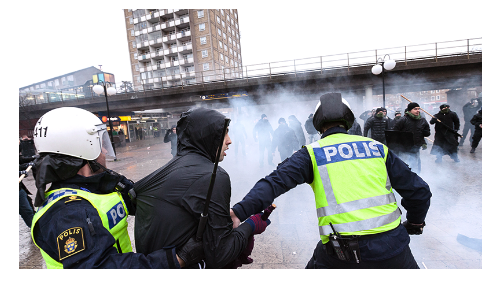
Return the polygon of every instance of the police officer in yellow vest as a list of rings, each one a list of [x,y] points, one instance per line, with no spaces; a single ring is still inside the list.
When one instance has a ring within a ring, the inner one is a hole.
[[[419,268],[409,248],[409,234],[421,234],[425,225],[425,219],[430,203],[431,192],[428,185],[401,160],[384,145],[372,139],[360,136],[346,134],[354,121],[354,116],[347,101],[338,93],[328,93],[321,96],[314,115],[313,124],[322,135],[321,139],[301,149],[280,164],[271,174],[260,180],[243,199],[232,207],[231,214],[235,226],[251,215],[260,212],[278,196],[303,183],[308,183],[314,190],[320,239],[306,268]],[[401,212],[397,204],[392,188],[402,197],[401,203],[407,212],[405,221],[401,224]]]
[[[135,207],[131,199],[133,195],[133,183],[120,174],[106,168],[106,158],[116,158],[105,126],[95,115],[83,109],[71,107],[65,107],[52,110],[43,115],[36,124],[34,131],[34,143],[40,156],[35,163],[37,170],[36,182],[37,192],[34,205],[38,208],[33,220],[31,231],[33,241],[39,248],[48,268],[178,268],[199,261],[203,251],[202,245],[192,241],[176,253],[175,246],[166,246],[148,255],[133,253],[127,230],[127,217],[134,214]],[[49,183],[51,188],[45,190]]]

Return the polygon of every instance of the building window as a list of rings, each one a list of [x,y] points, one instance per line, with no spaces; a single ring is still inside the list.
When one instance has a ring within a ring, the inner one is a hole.
[[[226,22],[222,21],[222,27],[225,28],[225,23]]]
[[[217,19],[217,23],[220,24],[221,24],[221,21],[219,16],[216,16]]]
[[[209,70],[209,63],[204,63],[203,66],[203,71],[205,71]]]
[[[224,9],[221,9],[221,13],[224,17]]]
[[[208,56],[208,51],[207,50],[203,50],[202,53],[202,58],[204,58]]]
[[[230,36],[229,39],[229,43],[232,44],[232,40]]]
[[[197,10],[198,18],[203,18],[204,16],[204,10],[199,10],[198,12]]]
[[[205,29],[205,23],[201,23],[203,24],[199,24],[199,31],[204,31]]]
[[[440,100],[440,95],[436,95],[436,100]]]
[[[221,36],[222,34],[221,35],[221,31],[218,27],[218,35]]]
[[[226,39],[226,33],[223,33],[223,38]]]
[[[222,49],[223,47],[223,45],[221,41],[219,41],[219,48]]]
[[[203,45],[206,44],[206,37],[201,37],[200,39],[200,43]]]
[[[224,49],[227,53],[227,50],[228,52],[227,45],[224,45]]]
[[[224,61],[224,58],[223,54],[220,54],[220,61]]]
[[[230,22],[230,18],[231,17],[227,16],[227,21]]]

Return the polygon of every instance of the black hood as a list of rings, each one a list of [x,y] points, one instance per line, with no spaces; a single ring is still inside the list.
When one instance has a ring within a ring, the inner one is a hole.
[[[182,113],[181,117],[177,124],[178,156],[182,156],[190,152],[194,152],[207,157],[214,163],[217,149],[220,144],[222,134],[224,125],[224,120],[226,117],[217,111],[204,108],[199,108]]]

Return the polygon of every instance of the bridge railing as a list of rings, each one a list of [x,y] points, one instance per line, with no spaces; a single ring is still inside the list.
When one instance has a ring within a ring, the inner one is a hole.
[[[160,83],[161,87],[153,88],[154,87],[146,88],[145,84],[138,86],[139,91],[133,92],[118,92],[116,96],[131,98],[146,96],[146,91],[182,87],[196,85],[205,85],[210,83],[245,80],[256,78],[270,78],[275,76],[292,74],[296,76],[311,72],[321,72],[337,69],[348,69],[363,66],[373,66],[381,58],[387,57],[396,61],[397,65],[402,64],[407,65],[413,61],[427,59],[431,59],[435,61],[446,57],[461,56],[469,56],[475,54],[482,54],[482,37],[467,39],[396,47],[346,53],[265,63],[242,66],[238,68],[218,69],[192,73],[194,77],[185,77],[186,74],[175,75],[175,78],[180,80],[175,85],[165,86],[161,79]],[[32,100],[29,95],[19,93],[24,97],[22,101],[26,105],[46,103],[44,100]],[[60,100],[77,100],[77,96],[68,96]]]

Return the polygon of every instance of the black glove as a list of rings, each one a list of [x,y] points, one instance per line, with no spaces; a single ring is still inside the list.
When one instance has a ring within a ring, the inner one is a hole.
[[[135,193],[133,188],[134,186],[134,182],[121,175],[121,179],[116,186],[116,190],[120,192],[127,206],[129,215],[135,215],[136,211],[136,193]]]
[[[402,224],[406,229],[409,235],[419,235],[423,233],[423,228],[426,224],[424,222],[420,225],[415,225],[406,220]]]
[[[187,242],[178,252],[177,250],[177,255],[185,262],[185,266],[186,266],[197,263],[203,260],[204,258],[204,254],[203,245],[202,241],[196,241],[195,237],[191,237]]]
[[[23,175],[24,174],[26,179],[27,176],[28,178],[28,172],[24,170],[25,171],[19,171],[19,176]]]

